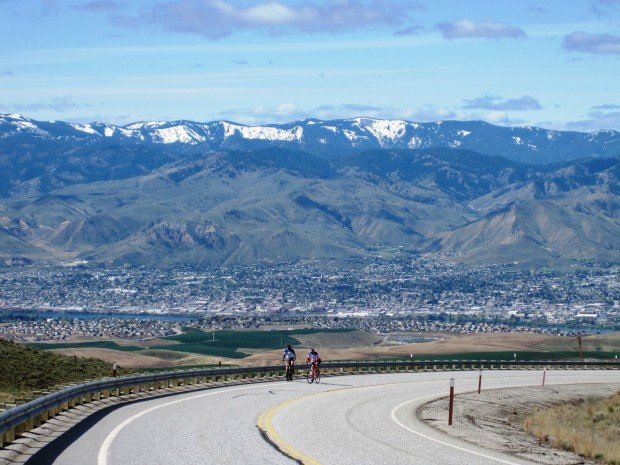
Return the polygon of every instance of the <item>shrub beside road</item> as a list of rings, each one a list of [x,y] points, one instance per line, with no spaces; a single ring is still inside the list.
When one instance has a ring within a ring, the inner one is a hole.
[[[0,339],[0,359],[2,363],[0,367],[0,402],[11,402],[16,398],[30,393],[34,390],[48,388],[55,385],[98,378],[111,375],[111,364],[98,359],[66,356],[25,346],[14,342]],[[119,368],[119,373],[125,372]]]

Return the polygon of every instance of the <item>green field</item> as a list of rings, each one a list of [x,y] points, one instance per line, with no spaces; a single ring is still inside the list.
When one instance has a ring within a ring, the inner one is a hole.
[[[131,352],[136,351],[140,351],[144,349],[143,347],[128,345],[120,345],[113,341],[89,341],[87,342],[52,343],[28,343],[27,345],[34,348],[46,350],[53,349],[86,348],[100,348]]]
[[[158,351],[170,351],[236,359],[241,359],[250,355],[242,349],[260,350],[279,349],[289,344],[296,346],[301,344],[295,335],[307,335],[323,333],[342,333],[354,331],[347,329],[310,329],[276,330],[267,331],[261,330],[226,330],[211,332],[205,332],[196,328],[183,327],[183,334],[162,338],[176,343],[155,345],[148,348],[131,345],[120,345],[113,341],[100,341],[53,343],[30,343],[26,345],[39,349],[99,348],[130,352],[139,352],[145,355],[156,355]]]
[[[217,356],[235,359],[241,359],[251,354],[243,352],[242,349],[261,349],[265,350],[282,348],[288,344],[294,345],[300,345],[300,341],[294,336],[321,333],[338,333],[349,332],[354,330],[312,329],[278,330],[266,331],[254,330],[244,331],[222,330],[224,331],[206,332],[192,328],[183,328],[183,334],[166,338],[179,343],[173,344],[154,346],[151,349],[185,352],[211,356]]]

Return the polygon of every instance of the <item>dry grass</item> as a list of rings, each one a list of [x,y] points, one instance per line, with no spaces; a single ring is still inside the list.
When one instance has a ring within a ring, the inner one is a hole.
[[[610,465],[620,465],[620,391],[610,397],[602,399],[589,398],[577,403],[560,405],[537,411],[524,420],[524,429],[543,441],[547,441],[554,446],[567,450],[571,450],[584,457],[599,460]]]
[[[13,403],[18,396],[19,392],[17,391],[10,391],[0,390],[0,404],[9,403]]]
[[[589,335],[583,337],[583,351],[602,351],[616,353],[620,350],[620,332],[612,332],[598,335]],[[533,348],[539,350],[560,351],[569,350],[573,351],[578,350],[578,345],[576,337],[559,337],[536,344]]]

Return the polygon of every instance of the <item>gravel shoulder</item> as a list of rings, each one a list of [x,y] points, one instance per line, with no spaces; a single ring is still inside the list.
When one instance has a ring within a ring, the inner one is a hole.
[[[521,428],[522,421],[528,414],[537,409],[549,407],[556,404],[574,402],[591,396],[596,397],[609,396],[620,389],[620,383],[603,384],[558,385],[543,387],[528,387],[482,391],[481,394],[473,393],[459,394],[455,396],[453,426],[447,426],[448,410],[448,398],[443,398],[427,403],[418,409],[417,416],[420,420],[437,429],[450,435],[485,448],[505,453],[542,464],[558,465],[591,464],[596,463],[571,452],[554,448],[532,436]]]

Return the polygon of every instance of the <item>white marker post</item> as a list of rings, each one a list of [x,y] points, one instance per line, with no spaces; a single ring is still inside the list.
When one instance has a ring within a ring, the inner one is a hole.
[[[482,393],[481,392],[482,376],[482,370],[481,368],[479,372],[478,387],[478,394]]]
[[[117,366],[116,362],[113,362],[112,367],[112,375],[113,377],[117,377]]]
[[[547,368],[545,367],[543,371],[542,385],[543,387],[545,386],[546,374]]]
[[[449,406],[449,410],[448,425],[451,426],[453,421],[454,396],[454,386],[455,382],[454,378],[450,378],[450,389]]]

